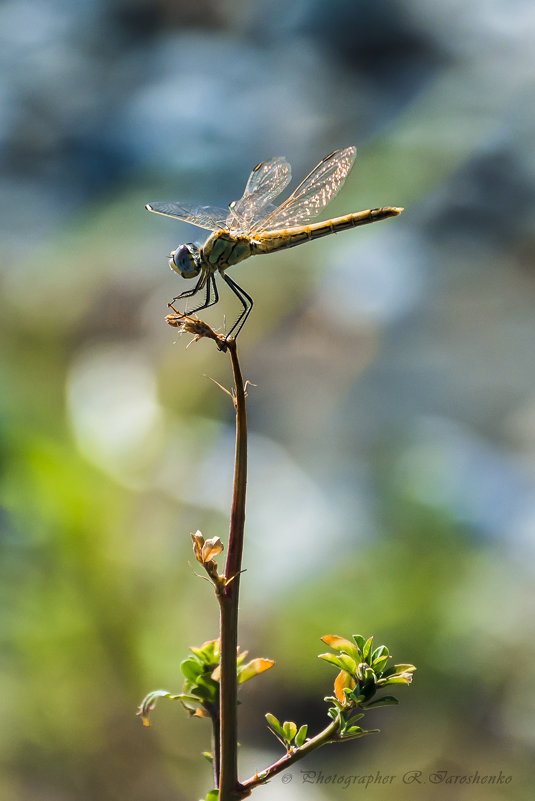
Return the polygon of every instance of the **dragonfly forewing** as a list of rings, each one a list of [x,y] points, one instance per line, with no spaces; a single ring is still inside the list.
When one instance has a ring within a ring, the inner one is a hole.
[[[268,161],[259,163],[253,170],[246,185],[244,193],[240,199],[231,203],[226,221],[229,230],[245,233],[250,232],[254,222],[266,216],[271,210],[272,201],[281,194],[291,179],[291,168],[288,162],[283,157],[277,157]]]
[[[226,219],[229,210],[211,206],[206,206],[182,204],[174,202],[151,202],[144,207],[154,213],[180,220],[208,230],[213,231],[226,228]]]
[[[351,147],[336,151],[323,159],[300,184],[287,200],[282,203],[276,210],[260,221],[254,226],[252,233],[263,232],[309,224],[317,217],[319,213],[336,195],[344,183],[356,157],[356,148]]]

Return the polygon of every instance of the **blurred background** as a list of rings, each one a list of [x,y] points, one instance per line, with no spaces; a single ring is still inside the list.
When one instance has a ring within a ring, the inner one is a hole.
[[[181,690],[179,664],[189,646],[217,636],[217,609],[210,587],[193,574],[190,531],[226,539],[233,463],[234,413],[229,399],[206,375],[229,387],[230,363],[209,341],[191,345],[165,324],[166,303],[185,286],[166,266],[170,250],[204,232],[144,211],[149,200],[177,200],[223,206],[240,196],[252,166],[280,154],[292,163],[295,183],[333,149],[357,144],[358,161],[327,216],[383,205],[403,205],[406,212],[395,219],[237,266],[231,274],[257,301],[238,342],[249,389],[250,475],[240,641],[253,655],[275,658],[277,667],[243,688],[240,725],[242,779],[281,754],[265,726],[264,712],[322,729],[335,671],[317,658],[323,633],[372,635],[389,645],[396,661],[417,664],[414,685],[398,692],[402,705],[368,715],[382,735],[321,751],[256,793],[260,800],[356,798],[363,788],[303,782],[302,768],[320,776],[395,775],[394,784],[368,786],[368,799],[524,799],[532,796],[534,755],[535,307],[535,8],[531,0],[427,1],[423,0],[258,0],[110,0],[6,0],[0,5],[1,413],[0,797],[5,801],[162,801],[200,798],[211,786],[210,767],[199,754],[209,747],[209,724],[187,718],[180,705],[162,700],[145,730],[134,711],[150,689]],[[512,777],[507,785],[437,786],[427,776],[442,769],[450,775],[499,774]],[[223,286],[221,302],[204,318],[217,327],[236,318],[236,301]],[[408,771],[421,771],[421,783],[403,784]]]

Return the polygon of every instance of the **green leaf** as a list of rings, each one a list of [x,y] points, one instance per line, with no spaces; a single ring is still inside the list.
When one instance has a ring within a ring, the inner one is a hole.
[[[209,791],[206,797],[206,799],[200,801],[218,801],[219,797],[219,791],[216,789]]]
[[[342,710],[344,707],[344,703],[342,703],[334,696],[328,696],[323,698],[323,700],[328,703],[332,703],[334,704],[336,709]]]
[[[383,681],[382,679],[377,682],[377,687],[382,687],[394,684],[398,684],[409,685],[411,684],[412,677],[394,676]]]
[[[355,688],[351,691],[345,691],[348,698],[355,703],[361,703],[365,698],[362,688],[357,684]]]
[[[385,656],[375,659],[372,658],[372,663],[373,669],[376,674],[381,675],[384,667],[388,660],[390,656],[386,655]]]
[[[392,696],[384,696],[384,697],[370,702],[365,704],[365,708],[367,709],[375,708],[383,706],[388,706],[400,704],[399,703],[398,699]]]
[[[308,729],[308,725],[304,724],[300,728],[295,737],[295,744],[298,748],[302,746],[306,739]]]
[[[181,671],[187,680],[191,681],[196,682],[198,678],[203,672],[203,666],[195,659],[191,657],[188,657],[181,662],[180,667]]]
[[[362,635],[356,634],[352,636],[358,649],[360,654],[362,655],[363,648],[366,640],[365,639]]]
[[[199,647],[192,646],[188,649],[205,664],[208,665],[215,665],[219,663],[220,659],[220,652],[219,639],[207,641]]]
[[[371,636],[365,643],[362,649],[362,656],[364,661],[368,662],[370,657],[372,641],[373,641],[373,636]]]
[[[383,672],[383,678],[402,673],[411,673],[415,671],[416,667],[410,664],[397,664],[392,666]]]
[[[269,725],[274,732],[284,739],[284,733],[282,725],[279,721],[274,715],[270,713],[266,713],[265,717]]]
[[[168,696],[169,698],[179,700],[184,704],[187,705],[188,703],[198,705],[203,703],[204,699],[199,696],[187,693],[183,693],[175,696]]]
[[[198,694],[204,697],[212,699],[216,697],[218,691],[219,685],[218,683],[213,681],[209,676],[199,676],[197,680],[196,687]]]
[[[376,660],[385,656],[389,657],[389,650],[386,645],[381,645],[374,650],[372,654],[372,663]]]
[[[297,731],[297,726],[295,722],[289,721],[284,721],[283,728],[284,738],[287,743],[290,744],[296,735]]]
[[[343,670],[347,671],[350,675],[355,676],[357,669],[357,664],[354,659],[347,655],[348,654],[341,653],[338,657],[339,662],[338,663]]]
[[[413,672],[417,669],[414,665],[410,664],[397,664],[393,666],[395,670],[396,673],[407,672]]]
[[[356,732],[344,734],[342,739],[347,740],[355,739],[374,733],[379,733],[380,731],[379,729],[367,730],[363,730],[361,729]],[[359,726],[354,728],[359,729]]]
[[[355,726],[351,726],[349,727],[344,729],[344,733],[343,731],[344,736],[349,735],[360,733],[363,731],[361,727]]]
[[[149,726],[149,713],[154,709],[159,698],[168,698],[172,700],[181,700],[181,695],[174,695],[165,690],[157,690],[149,693],[143,700],[139,706],[138,709],[137,715],[141,717],[144,726]]]
[[[356,722],[364,717],[364,713],[360,713],[353,716],[351,716],[347,722],[347,725],[354,725]]]
[[[343,655],[338,655],[330,653],[326,653],[318,655],[318,658],[322,659],[334,665],[338,668],[343,670],[347,670],[342,661]]]

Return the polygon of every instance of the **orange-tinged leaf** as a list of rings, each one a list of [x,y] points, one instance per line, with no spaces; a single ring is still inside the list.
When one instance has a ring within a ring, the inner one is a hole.
[[[239,668],[238,677],[238,683],[242,683],[247,680],[269,669],[275,664],[273,660],[262,658],[256,658]]]
[[[345,671],[341,671],[336,678],[334,684],[334,691],[337,699],[342,705],[345,701],[345,695],[343,691],[346,688],[354,689],[356,683],[352,677]]]
[[[360,660],[360,656],[356,645],[350,641],[337,635],[324,635],[321,639],[322,641],[335,650],[344,652]]]

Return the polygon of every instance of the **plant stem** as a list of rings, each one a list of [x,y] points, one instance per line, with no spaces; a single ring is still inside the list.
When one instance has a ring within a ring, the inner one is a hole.
[[[336,735],[339,729],[340,723],[338,718],[329,724],[326,728],[299,748],[297,748],[287,754],[264,770],[239,785],[241,792],[238,797],[243,798],[247,797],[255,787],[265,783],[281,772],[313,751],[322,746],[330,742],[335,742],[337,738]]]
[[[245,389],[238,359],[235,340],[229,340],[228,345],[232,366],[235,387],[236,433],[233,495],[230,519],[228,552],[225,569],[225,587],[218,597],[220,608],[220,756],[219,801],[230,801],[237,797],[238,778],[237,759],[237,666],[239,587],[244,535],[247,468],[247,435]]]
[[[212,728],[212,757],[213,763],[214,785],[216,788],[219,784],[220,772],[220,715],[218,710],[211,716]]]

